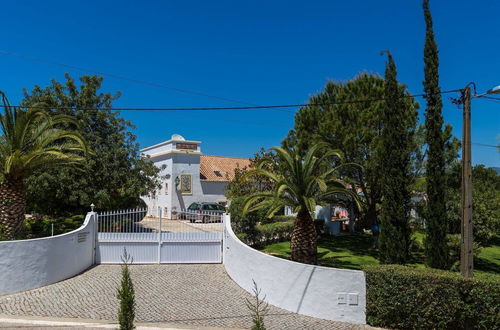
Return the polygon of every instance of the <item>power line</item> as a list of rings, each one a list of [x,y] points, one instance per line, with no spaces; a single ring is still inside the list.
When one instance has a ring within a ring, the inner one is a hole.
[[[184,89],[162,84],[149,81],[126,77],[125,76],[117,75],[79,67],[41,58],[0,50],[0,54],[10,56],[21,58],[27,60],[45,63],[57,66],[63,67],[80,71],[92,73],[117,79],[135,83],[147,85],[160,88],[166,89],[177,92],[205,97],[235,103],[253,106],[257,106],[255,104],[234,99],[226,98],[192,90]]]
[[[368,103],[391,100],[388,98],[379,98],[377,99],[367,99],[333,102],[316,103],[294,104],[268,105],[245,106],[227,107],[164,107],[155,108],[139,107],[115,107],[107,108],[106,110],[125,111],[213,111],[236,110],[258,110],[271,109],[294,108],[310,106],[317,106],[340,105],[347,104]],[[47,106],[29,106],[11,105],[11,107],[18,108],[35,108],[44,109],[48,108],[64,110],[72,110],[76,109],[81,110],[105,110],[97,108],[63,107],[57,106],[53,107]],[[423,97],[427,94],[418,94],[416,95],[405,95],[399,98],[408,98]],[[437,94],[443,94],[457,92],[461,89],[457,89],[455,90],[443,91]],[[0,107],[5,107],[4,105],[0,105]]]
[[[204,121],[213,121],[224,122],[242,124],[245,126],[249,126],[247,125],[253,126],[270,127],[277,128],[275,127],[285,128],[289,129],[290,127],[285,125],[274,123],[269,123],[252,121],[242,120],[235,120],[226,118],[222,118],[218,116],[214,118],[210,117],[201,119]],[[187,116],[186,115],[190,118],[194,118],[188,114],[185,113],[181,115],[183,116]],[[170,115],[180,115],[177,113],[173,114]],[[184,118],[186,117],[181,117]]]
[[[481,143],[471,143],[474,145],[485,147],[489,147],[498,148],[498,146],[494,145],[485,144]]]
[[[485,95],[481,96],[477,98],[484,98],[489,100],[500,101],[500,98],[493,97]]]

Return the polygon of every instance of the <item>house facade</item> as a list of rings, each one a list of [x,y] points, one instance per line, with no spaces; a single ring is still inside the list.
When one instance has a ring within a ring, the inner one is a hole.
[[[250,165],[250,159],[242,158],[203,155],[201,149],[201,141],[187,140],[179,134],[173,134],[171,139],[141,150],[142,155],[149,157],[152,162],[160,169],[161,187],[156,193],[142,197],[150,211],[151,215],[161,208],[163,215],[169,218],[174,218],[178,212],[185,211],[192,203],[203,202],[212,202],[226,205],[228,201],[225,195],[226,186],[234,177],[236,168],[244,169]]]

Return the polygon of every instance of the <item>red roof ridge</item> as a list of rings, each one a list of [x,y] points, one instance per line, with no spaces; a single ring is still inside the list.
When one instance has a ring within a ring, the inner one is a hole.
[[[230,181],[234,178],[236,169],[244,169],[250,166],[251,162],[251,158],[230,157],[218,156],[204,155],[200,155],[200,179],[207,181]]]
[[[226,156],[210,155],[203,155],[205,154],[199,156],[204,157],[212,157],[225,158],[238,159],[242,159],[249,160],[252,158],[248,157],[249,158],[245,157],[238,157]]]

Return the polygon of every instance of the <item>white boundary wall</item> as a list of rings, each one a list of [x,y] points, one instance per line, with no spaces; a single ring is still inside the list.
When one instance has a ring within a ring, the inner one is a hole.
[[[95,232],[95,213],[88,213],[82,226],[74,231],[64,234],[51,237],[27,240],[9,241],[0,242],[0,295],[8,294],[37,288],[63,280],[79,274],[94,264]]]
[[[324,319],[364,324],[366,323],[365,311],[366,307],[366,287],[365,276],[362,271],[348,270],[302,264],[271,256],[253,249],[240,241],[233,232],[230,223],[230,216],[226,214],[223,254],[223,263],[228,274],[235,282],[248,292],[252,293],[253,287],[253,279],[266,297],[266,301],[273,305],[292,312]]]

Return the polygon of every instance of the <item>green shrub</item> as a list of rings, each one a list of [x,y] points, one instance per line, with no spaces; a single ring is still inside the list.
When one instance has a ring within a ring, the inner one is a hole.
[[[253,291],[254,295],[254,299],[250,300],[247,298],[245,299],[246,305],[250,312],[251,313],[253,326],[252,326],[251,330],[266,330],[264,322],[265,318],[268,314],[270,309],[269,305],[265,300],[266,296],[261,297],[261,291],[258,287],[255,281],[253,281],[254,286]]]
[[[250,235],[246,233],[241,233],[235,234],[239,239],[248,245],[258,248],[271,244],[291,240],[291,236],[294,228],[295,218],[291,217],[293,220],[285,222],[274,222],[255,226],[254,232]],[[324,231],[324,220],[318,218],[315,222],[316,229],[318,234],[322,234]]]
[[[120,305],[118,314],[119,326],[119,330],[131,330],[135,329],[134,323],[135,315],[135,293],[133,284],[131,278],[130,274],[129,265],[133,263],[133,259],[127,252],[125,247],[122,258],[122,276],[121,285],[117,292],[117,298],[119,299]]]
[[[255,248],[260,248],[266,245],[279,242],[287,241],[291,239],[291,235],[293,230],[294,222],[277,222],[268,224],[255,226],[255,230],[253,234],[249,235],[246,233],[237,233],[236,235],[240,240],[246,244]]]
[[[269,218],[265,217],[264,219],[261,219],[261,224],[265,224],[279,222],[294,222],[296,218],[295,216],[288,216],[280,215],[276,215],[275,217]]]
[[[54,229],[54,235],[58,235],[66,233],[74,230],[79,228],[83,224],[85,217],[82,215],[75,215],[68,218],[53,218],[45,216],[43,217],[35,216],[31,218],[25,220],[23,224],[24,226],[23,230],[24,234],[22,238],[38,238],[51,236],[52,232],[52,224]]]
[[[256,226],[257,234],[256,238],[256,242],[254,242],[254,245],[261,246],[284,241],[290,240],[293,229],[294,223],[292,222],[276,222],[268,224]]]
[[[244,233],[239,233],[235,235],[237,236],[236,237],[240,240],[248,245],[249,244],[248,239],[248,235]]]
[[[247,235],[247,240],[253,241],[257,234],[255,227],[260,220],[261,219],[265,218],[265,214],[266,210],[262,210],[248,213],[244,215],[242,211],[245,199],[243,197],[239,197],[232,200],[229,209],[231,216],[231,223],[232,227],[236,234],[243,233]]]
[[[490,279],[464,279],[458,274],[432,269],[416,269],[403,266],[388,265],[365,268],[367,287],[367,320],[370,325],[398,329],[498,329],[500,317],[500,281],[497,276]]]
[[[7,236],[5,235],[4,230],[5,226],[1,225],[0,226],[0,241],[7,240],[8,240]]]

